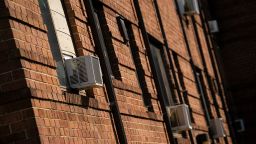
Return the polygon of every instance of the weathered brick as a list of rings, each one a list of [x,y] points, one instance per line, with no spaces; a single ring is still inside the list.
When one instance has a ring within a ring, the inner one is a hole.
[[[95,88],[82,92],[74,91],[61,87],[56,70],[56,62],[52,54],[47,33],[47,28],[43,20],[39,6],[38,0],[26,0],[22,1],[0,1],[0,59],[1,63],[0,76],[0,97],[7,98],[0,102],[0,143],[97,143],[117,143],[115,126],[113,122],[113,117],[109,104],[108,95],[105,88]],[[128,143],[169,143],[159,99],[154,78],[152,72],[145,44],[134,7],[133,1],[109,1],[105,0],[98,3],[104,8],[99,13],[105,40],[114,76],[113,83]],[[175,5],[167,0],[158,1],[164,29],[170,47],[169,51],[177,53],[179,70],[175,67],[175,72],[183,74],[179,82],[185,86],[174,86],[177,94],[177,88],[184,88],[188,93],[187,98],[194,120],[193,126],[196,130],[192,132],[193,136],[208,131],[204,113],[201,104],[200,95],[197,88],[185,42]],[[70,32],[77,56],[97,54],[89,21],[83,5],[79,0],[67,0],[63,3],[65,7],[67,21],[70,27]],[[164,42],[153,1],[139,0],[140,5],[147,32],[164,46]],[[195,65],[203,71],[203,66],[190,17],[181,21],[189,24],[185,29]],[[214,77],[213,70],[203,29],[201,20],[196,16],[198,31],[202,45],[203,53],[210,76]],[[131,31],[134,38],[129,44],[125,44],[117,22],[117,16],[122,16],[131,23]],[[134,62],[139,62],[137,66],[142,68],[145,86],[148,92],[144,93],[139,85],[136,73],[137,68]],[[144,104],[142,95],[146,95],[152,102],[153,111],[149,111]],[[218,97],[219,109],[212,105],[210,110],[216,117],[216,110],[221,111],[221,116],[225,118],[222,107]],[[204,73],[202,78],[206,84],[206,92],[210,96],[209,88]],[[179,138],[179,143],[188,143],[188,138]],[[131,50],[136,51],[136,55],[132,57]],[[213,99],[209,100],[213,105]]]

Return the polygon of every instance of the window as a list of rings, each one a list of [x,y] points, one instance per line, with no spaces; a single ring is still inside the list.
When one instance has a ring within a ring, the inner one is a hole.
[[[51,50],[53,54],[53,58],[54,58],[57,64],[57,71],[58,77],[62,86],[67,86],[67,80],[65,74],[64,66],[63,64],[63,60],[66,59],[72,58],[76,56],[73,44],[68,26],[65,15],[62,5],[61,0],[39,0],[39,4],[44,22],[46,24],[48,31],[48,37]]]
[[[132,56],[133,62],[135,66],[135,70],[138,82],[140,87],[142,91],[142,95],[144,104],[148,109],[150,111],[154,111],[153,108],[150,94],[147,87],[145,77],[145,73],[141,64],[142,63],[140,58],[139,57],[140,53],[135,41],[134,35],[131,23],[125,20],[121,17],[117,17],[118,23],[120,30],[121,33],[123,37],[124,43],[129,45],[130,51]]]
[[[179,57],[178,54],[173,51],[172,53],[173,55],[174,63],[178,73],[179,82],[180,86],[182,89],[183,98],[185,103],[189,105],[188,92],[185,85],[184,80],[184,76],[181,69],[179,61]],[[189,108],[190,112],[190,116],[192,123],[195,123],[195,120],[192,114],[192,110],[190,106]]]
[[[208,97],[206,93],[206,90],[203,78],[202,73],[200,69],[196,67],[195,69],[196,79],[198,89],[201,99],[203,107],[205,112],[206,118],[207,121],[210,122],[210,119],[213,118],[212,114],[210,110],[210,105]]]
[[[99,30],[100,44],[101,42],[103,46],[104,44],[106,48],[106,51],[104,52],[107,56],[110,62],[111,68],[110,67],[111,73],[111,75],[115,77],[117,79],[121,79],[121,76],[118,65],[118,58],[117,58],[115,50],[113,46],[114,45],[112,42],[112,36],[109,29],[107,24],[107,20],[105,17],[104,10],[103,12],[103,7],[102,3],[95,1],[93,1],[94,9],[94,14],[96,18],[97,28],[98,32]]]
[[[219,94],[219,90],[217,82],[217,80],[212,78],[211,81],[212,79],[212,85],[214,90],[216,94]]]
[[[155,68],[156,74],[156,76],[158,88],[161,92],[162,95],[163,93],[164,101],[165,99],[167,105],[173,105],[175,104],[173,98],[172,99],[173,94],[170,88],[170,85],[168,77],[166,71],[163,58],[162,57],[163,54],[162,49],[163,48],[161,44],[153,41],[150,41],[150,50],[152,54],[152,60],[154,65],[153,68]]]
[[[129,34],[134,33],[130,30],[132,30],[131,25],[131,24],[126,21],[125,20],[125,19],[120,16],[118,17],[117,18],[119,29],[122,35],[124,43],[128,43],[130,41],[130,37],[132,37],[132,35],[129,36]],[[128,35],[128,31],[127,29],[129,26],[129,33]]]

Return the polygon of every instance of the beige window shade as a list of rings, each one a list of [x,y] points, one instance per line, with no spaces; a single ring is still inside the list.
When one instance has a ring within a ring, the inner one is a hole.
[[[47,0],[49,6],[51,18],[52,18],[53,26],[55,30],[56,35],[61,53],[75,57],[75,52],[72,40],[70,34],[69,28],[67,22],[60,0]]]

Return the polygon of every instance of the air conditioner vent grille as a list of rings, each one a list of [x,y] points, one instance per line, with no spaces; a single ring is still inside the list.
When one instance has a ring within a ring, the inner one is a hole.
[[[86,65],[85,61],[84,61],[80,59],[78,59],[78,63],[77,67],[78,65],[79,79],[81,83],[84,82],[88,82],[88,77]]]
[[[73,74],[74,75],[70,76],[70,82],[71,84],[75,84],[79,82],[78,77],[77,70],[73,70]]]
[[[103,84],[102,75],[99,60],[100,59],[94,56],[82,56],[76,58],[68,59],[65,61],[66,69],[68,75],[70,86],[71,88],[80,89],[86,89],[92,87],[98,86],[102,86]]]

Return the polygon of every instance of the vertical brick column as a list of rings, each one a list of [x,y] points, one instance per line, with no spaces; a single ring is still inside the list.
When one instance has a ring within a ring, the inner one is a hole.
[[[54,71],[52,71],[55,66],[50,52],[48,48],[46,33],[46,29],[43,25],[37,3],[28,0],[15,2],[5,0],[7,1],[1,1],[0,28],[0,50],[1,55],[0,86],[0,95],[1,99],[0,106],[0,143],[10,143],[14,142],[21,143],[39,143],[38,131],[36,125],[30,97],[31,97],[31,89],[35,89],[38,88],[46,90],[51,89],[45,85],[41,86],[38,83],[44,83],[49,81],[53,84],[57,84],[57,80],[54,77]],[[43,70],[47,74],[40,74]]]

